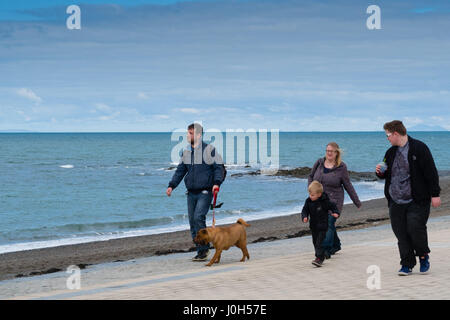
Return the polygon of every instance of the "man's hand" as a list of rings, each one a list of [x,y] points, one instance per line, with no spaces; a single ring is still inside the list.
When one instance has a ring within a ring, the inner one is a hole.
[[[381,165],[379,163],[376,167],[376,173],[380,175],[382,175],[381,169]]]
[[[166,191],[167,196],[169,196],[170,197],[173,190],[170,186]]]
[[[218,185],[214,185],[212,189],[213,195],[216,191],[216,189],[218,193],[219,189],[219,186]]]
[[[308,218],[304,217],[306,218],[303,218],[303,222],[306,223],[308,222]]]
[[[440,197],[432,197],[432,206],[435,208],[439,207],[441,205],[441,201]]]
[[[335,218],[337,218],[335,219],[339,218],[339,214],[335,213],[330,214]]]

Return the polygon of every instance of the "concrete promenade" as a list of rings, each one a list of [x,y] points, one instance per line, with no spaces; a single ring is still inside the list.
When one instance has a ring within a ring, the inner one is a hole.
[[[396,241],[389,224],[357,230],[339,232],[344,249],[325,262],[321,269],[310,264],[314,257],[311,236],[249,245],[250,260],[243,263],[239,262],[241,255],[240,249],[233,248],[223,253],[221,263],[212,267],[205,267],[203,263],[189,261],[193,253],[176,254],[94,266],[81,270],[80,279],[81,289],[67,290],[67,279],[72,275],[64,272],[22,279],[9,280],[0,282],[0,298],[5,299],[197,299],[213,300],[219,299],[399,299],[450,299],[450,216],[431,218],[428,223],[431,269],[427,275],[420,274],[418,264],[409,277],[398,277],[399,257]]]

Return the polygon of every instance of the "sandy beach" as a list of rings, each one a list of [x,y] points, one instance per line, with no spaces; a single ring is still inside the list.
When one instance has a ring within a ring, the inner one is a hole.
[[[63,271],[70,265],[78,265],[81,269],[98,264],[112,262],[121,262],[133,259],[154,256],[193,251],[194,247],[188,230],[176,232],[111,240],[71,245],[7,253],[0,255],[0,280],[12,279]],[[251,221],[251,227],[247,229],[248,244],[300,237],[309,234],[309,228],[307,224],[302,224],[298,213],[293,215]],[[385,198],[363,202],[363,207],[359,210],[352,204],[345,205],[342,216],[337,223],[339,230],[359,229],[389,223],[387,205]],[[431,218],[450,214],[450,203],[449,198],[450,176],[445,176],[440,178],[442,206],[438,208],[431,208]],[[210,214],[207,221],[209,226]]]

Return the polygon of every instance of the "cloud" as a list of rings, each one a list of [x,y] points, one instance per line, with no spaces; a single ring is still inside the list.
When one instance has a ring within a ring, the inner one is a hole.
[[[407,116],[403,118],[403,120],[407,126],[413,126],[415,125],[424,123],[424,119],[423,118],[411,117]]]
[[[95,106],[96,110],[98,110],[105,113],[111,113],[113,112],[113,108],[112,108],[106,104],[102,103],[96,103]]]
[[[116,112],[112,114],[98,117],[98,120],[103,121],[113,120],[113,119],[117,118],[120,114],[119,110],[118,112]]]
[[[32,120],[32,118],[30,116],[26,115],[24,111],[20,110],[16,111],[16,112],[23,117],[24,121],[28,122]]]
[[[30,89],[26,88],[21,88],[16,91],[16,92],[18,95],[36,103],[40,103],[42,102],[42,98],[40,97],[34,92]]]
[[[154,118],[161,120],[171,119],[170,118],[170,116],[169,115],[161,114],[157,114],[153,116],[155,117]]]
[[[259,120],[264,119],[264,116],[261,114],[255,113],[251,113],[250,116],[252,119]]]
[[[141,121],[145,120],[146,116],[141,113],[136,108],[124,106],[115,106],[113,107],[108,104],[102,102],[100,103],[94,103],[95,109],[90,110],[89,114],[97,114],[98,116],[93,118],[89,118],[90,120],[95,119],[102,121],[106,121],[111,120],[128,122]]]
[[[182,108],[178,109],[180,112],[190,114],[198,114],[202,113],[202,110],[195,108]]]
[[[144,100],[148,100],[149,98],[149,97],[146,93],[142,92],[139,92],[137,95],[138,99]]]

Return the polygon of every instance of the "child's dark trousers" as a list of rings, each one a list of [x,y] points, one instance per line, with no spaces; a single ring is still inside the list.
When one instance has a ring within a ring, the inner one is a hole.
[[[322,248],[322,243],[324,240],[326,236],[327,230],[317,230],[311,229],[312,233],[312,238],[315,250],[315,254],[316,258],[318,258],[322,260],[324,260],[325,256],[323,246]]]

